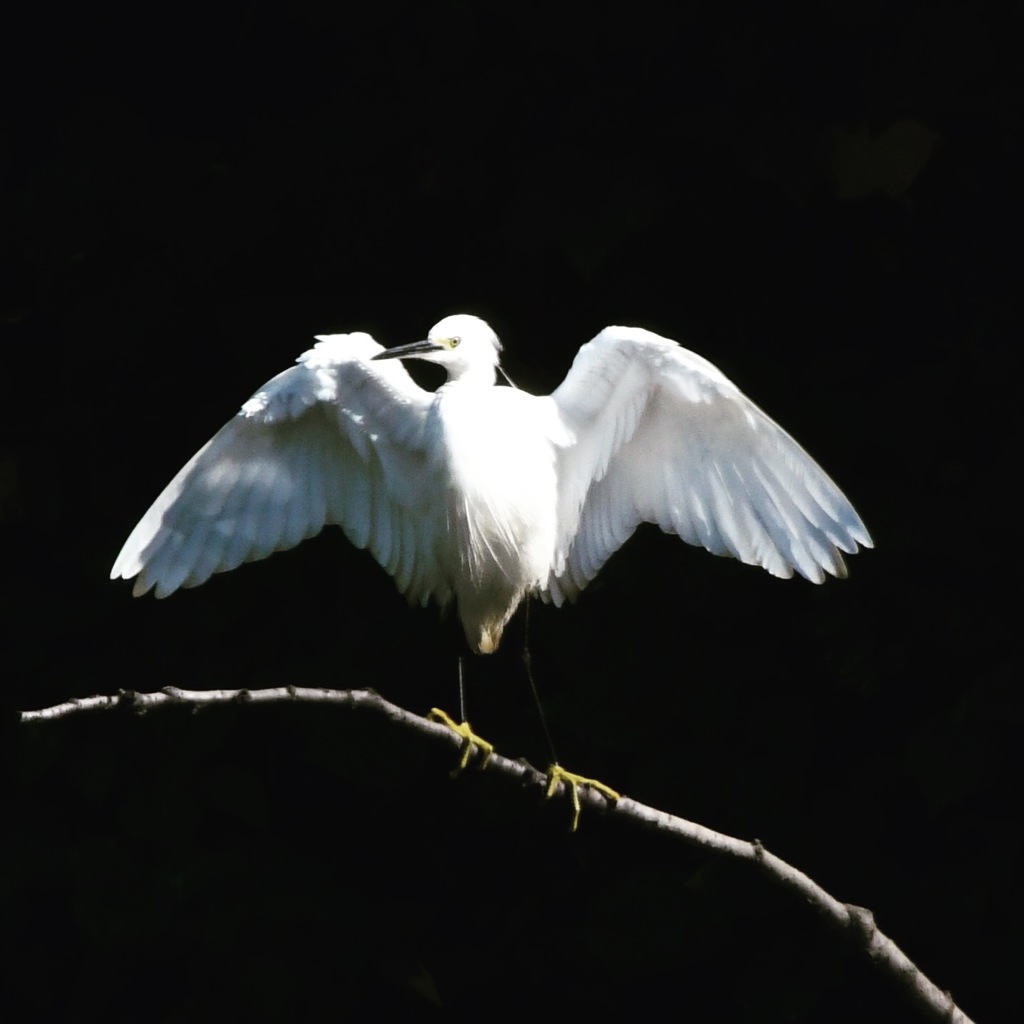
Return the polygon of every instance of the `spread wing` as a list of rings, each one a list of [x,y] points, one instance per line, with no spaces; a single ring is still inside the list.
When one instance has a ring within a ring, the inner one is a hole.
[[[567,438],[559,446],[559,545],[546,593],[558,605],[584,587],[641,522],[651,522],[691,544],[762,567],[778,577],[791,577],[794,571],[816,583],[846,573],[842,554],[873,545],[866,529],[844,494],[793,438],[746,397],[712,364],[669,340],[638,328],[608,327],[580,350],[566,379],[551,396]]]
[[[131,533],[112,567],[111,578],[135,578],[135,597],[154,589],[159,599],[182,587],[196,587],[214,574],[295,546],[329,524],[340,525],[353,544],[369,550],[411,600],[425,603],[433,592],[443,604],[448,598],[434,565],[433,517],[421,513],[432,492],[432,467],[424,446],[424,428],[432,395],[417,386],[399,361],[368,361],[383,348],[364,333],[325,336],[291,368],[271,380],[181,469]]]

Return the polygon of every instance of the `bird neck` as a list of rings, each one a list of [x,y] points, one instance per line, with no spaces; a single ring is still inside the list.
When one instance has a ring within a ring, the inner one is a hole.
[[[449,367],[447,384],[457,383],[462,386],[491,387],[496,384],[496,368],[493,364],[477,365],[471,366]]]

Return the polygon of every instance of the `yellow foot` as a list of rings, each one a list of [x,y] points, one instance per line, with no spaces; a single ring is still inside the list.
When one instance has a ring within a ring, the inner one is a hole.
[[[484,740],[473,732],[468,722],[457,723],[443,710],[436,708],[432,708],[427,717],[432,720],[438,721],[446,725],[459,736],[463,739],[462,755],[458,766],[452,774],[456,775],[466,768],[474,750],[478,750],[481,755],[480,768],[484,768],[494,751],[494,745]]]
[[[546,794],[546,798],[551,798],[559,783],[563,783],[570,794],[574,811],[572,827],[573,833],[577,830],[581,809],[579,794],[579,787],[584,786],[598,791],[610,801],[615,803],[622,795],[596,779],[588,778],[568,771],[557,764],[552,764],[549,768],[549,780]]]

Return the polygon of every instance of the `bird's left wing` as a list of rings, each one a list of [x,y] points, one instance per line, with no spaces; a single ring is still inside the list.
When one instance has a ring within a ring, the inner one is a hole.
[[[432,570],[433,539],[424,533],[428,521],[419,507],[430,492],[427,476],[433,471],[425,450],[424,429],[432,395],[418,387],[399,361],[369,361],[383,348],[366,333],[325,336],[293,366],[268,382],[177,474],[131,533],[112,568],[111,578],[137,577],[133,593],[138,596],[152,589],[162,598],[181,587],[196,587],[214,574],[295,546],[329,524],[340,525],[353,543],[369,550],[411,600],[425,603],[433,591],[443,603],[449,595],[437,592],[437,574]]]
[[[639,328],[608,327],[580,350],[565,381],[551,396],[564,436],[556,438],[559,479],[559,546],[544,595],[558,604],[584,587],[641,522],[651,522],[689,542],[788,578],[795,571],[815,582],[846,574],[842,555],[872,544],[866,529],[843,493],[793,438],[746,397],[713,364],[669,340]]]

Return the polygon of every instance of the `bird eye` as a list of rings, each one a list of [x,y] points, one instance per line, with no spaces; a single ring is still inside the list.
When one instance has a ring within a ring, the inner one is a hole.
[[[457,348],[461,341],[461,337],[455,336],[448,339],[448,344],[451,349]]]

